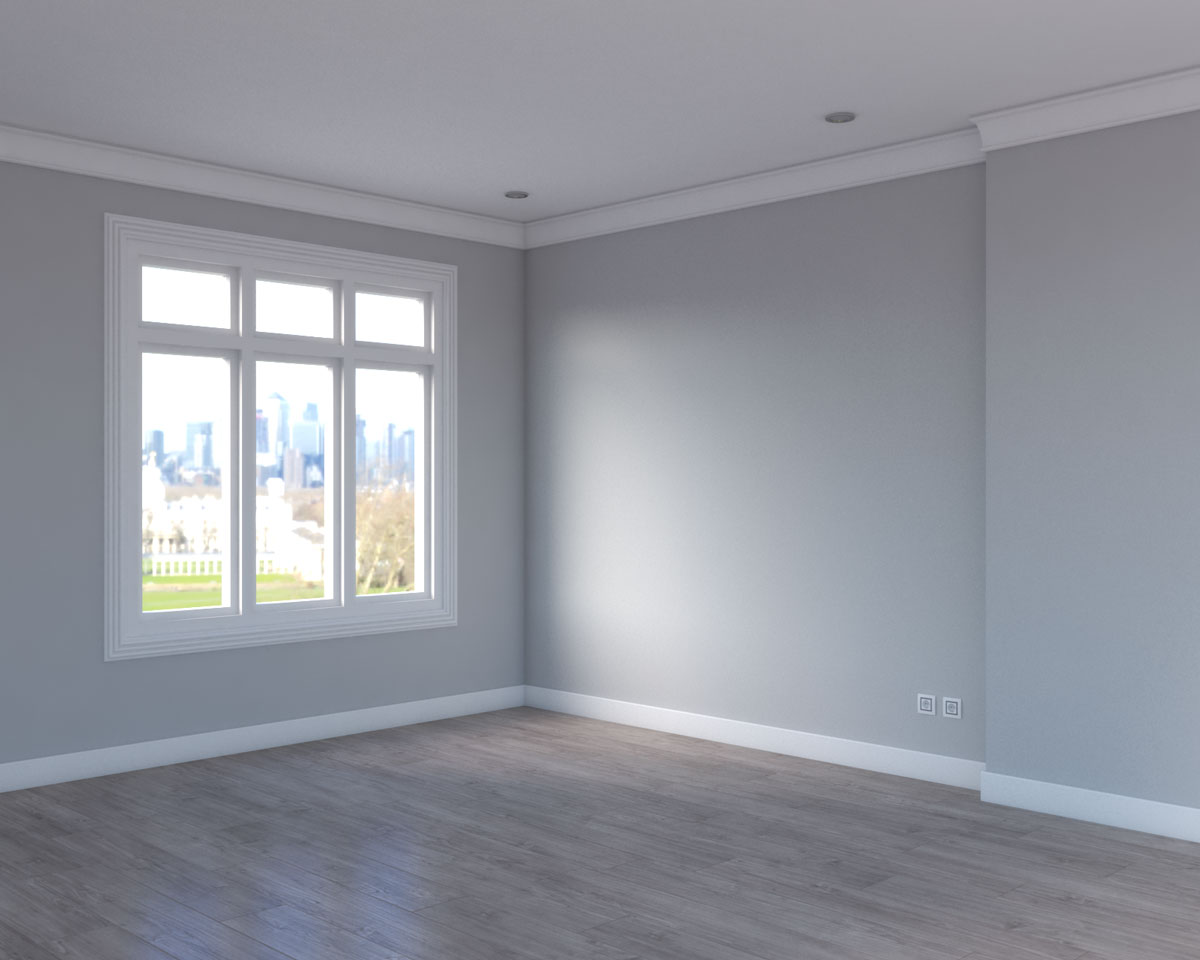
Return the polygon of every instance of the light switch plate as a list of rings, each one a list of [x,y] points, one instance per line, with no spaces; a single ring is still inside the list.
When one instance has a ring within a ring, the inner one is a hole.
[[[936,699],[934,695],[928,694],[918,694],[918,713],[924,715],[936,716]]]
[[[962,703],[961,698],[955,697],[942,697],[942,716],[946,718],[955,719],[961,719],[962,715]]]

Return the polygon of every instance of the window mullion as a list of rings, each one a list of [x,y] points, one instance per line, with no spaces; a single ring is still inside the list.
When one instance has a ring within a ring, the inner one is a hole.
[[[370,362],[382,364],[410,366],[428,366],[436,362],[435,354],[431,350],[422,348],[385,345],[348,343],[345,349],[348,356]]]
[[[421,481],[418,487],[419,502],[417,507],[420,523],[414,532],[418,538],[414,558],[419,558],[422,565],[419,589],[432,596],[435,588],[434,564],[437,560],[433,547],[432,526],[433,512],[440,500],[432,484],[434,477],[432,466],[435,440],[433,430],[434,418],[437,414],[434,407],[438,395],[437,386],[437,372],[435,367],[424,374],[424,441],[422,445]]]
[[[242,435],[240,424],[243,418],[244,408],[241,391],[239,356],[236,352],[229,357],[230,373],[230,399],[227,441],[228,445],[225,460],[228,465],[228,478],[223,484],[223,495],[227,501],[225,510],[227,538],[222,562],[230,565],[227,575],[222,576],[223,604],[236,612],[241,608],[242,586],[240,576],[243,566],[239,547],[241,539],[240,532],[243,523],[244,509],[238,485],[245,463],[243,445],[239,442]]]
[[[324,449],[325,467],[324,514],[326,520],[328,553],[325,572],[326,592],[335,602],[344,604],[345,588],[343,573],[343,559],[345,552],[341,499],[344,487],[343,450],[343,417],[345,366],[340,360],[333,363],[333,409],[330,421],[332,437],[326,439]]]
[[[356,402],[355,398],[356,370],[352,354],[356,322],[354,293],[357,286],[352,282],[345,282],[342,287],[341,338],[342,354],[342,416],[338,450],[341,457],[341,528],[338,532],[341,556],[342,605],[349,609],[355,604],[357,567],[356,531],[357,453]]]
[[[342,464],[342,528],[341,532],[342,560],[343,603],[348,609],[356,603],[357,552],[356,535],[357,457],[357,433],[355,392],[356,382],[356,370],[352,362],[348,360],[343,365],[343,410],[341,438]]]
[[[198,328],[170,327],[163,325],[142,325],[136,329],[138,342],[146,349],[161,347],[168,349],[187,349],[196,348],[214,350],[228,350],[237,346],[238,336],[230,331],[212,330]]]
[[[257,563],[256,514],[257,472],[255,354],[251,349],[244,349],[240,355],[241,433],[242,470],[240,477],[241,504],[240,525],[240,585],[241,611],[243,615],[252,615],[255,608]]]
[[[123,605],[122,615],[127,623],[135,623],[140,615],[143,603],[142,568],[143,545],[142,538],[142,473],[130,471],[131,482],[119,482],[115,484],[116,494],[119,499],[120,563],[125,566],[117,569],[137,570],[139,576],[127,578],[127,587],[119,600]],[[129,385],[131,395],[120,424],[119,465],[141,465],[142,431],[142,359],[140,345],[131,337],[129,342],[121,344],[120,358],[122,383]]]
[[[240,610],[243,616],[253,616],[255,611],[257,560],[257,544],[256,535],[257,451],[256,358],[252,339],[256,321],[255,271],[247,266],[240,271],[241,303],[239,331],[242,347],[239,359],[240,402],[241,471],[239,475],[240,503],[239,551],[240,565]]]

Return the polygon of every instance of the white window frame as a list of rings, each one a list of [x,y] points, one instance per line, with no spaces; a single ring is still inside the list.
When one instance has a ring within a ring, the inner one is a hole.
[[[433,263],[109,214],[106,218],[105,485],[105,660],[113,660],[449,626],[457,624],[456,492],[456,266]],[[141,352],[160,348],[217,353],[231,357],[231,416],[235,429],[229,476],[233,515],[228,554],[234,607],[147,613],[142,612],[141,451]],[[340,424],[340,442],[328,449],[327,474],[333,474],[336,515],[328,524],[335,588],[331,599],[254,604],[255,539],[253,513],[256,492],[253,469],[239,470],[239,462],[254,465],[254,402],[241,403],[242,391],[253,397],[254,360],[323,360],[334,368],[334,417]],[[424,590],[400,594],[357,596],[353,547],[355,524],[355,408],[352,379],[342,372],[359,364],[422,371],[426,384],[426,477]],[[230,330],[141,323],[140,312],[141,264],[163,262],[231,272],[234,292]],[[254,332],[254,280],[258,275],[330,282],[334,286],[337,317],[332,340]],[[354,295],[357,290],[417,295],[428,303],[425,348],[356,343],[354,339]],[[239,375],[239,363],[251,371]]]

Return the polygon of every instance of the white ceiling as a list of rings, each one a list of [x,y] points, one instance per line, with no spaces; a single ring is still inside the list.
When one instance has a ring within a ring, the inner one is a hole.
[[[5,0],[0,9],[0,123],[484,214],[528,221],[964,128],[974,114],[1200,64],[1200,2],[1190,0],[466,0]],[[841,128],[821,122],[824,112],[855,109],[860,120]],[[501,194],[512,187],[531,191],[528,201],[505,200]]]

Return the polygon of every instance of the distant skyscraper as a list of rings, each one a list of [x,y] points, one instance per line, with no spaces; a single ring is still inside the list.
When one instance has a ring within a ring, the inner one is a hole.
[[[266,415],[269,429],[269,448],[276,464],[281,464],[284,453],[288,448],[290,440],[290,406],[284,397],[276,391],[268,397],[264,406],[264,411]]]
[[[213,423],[209,422],[196,422],[187,424],[185,456],[193,468],[199,470],[213,468]]]
[[[317,456],[322,453],[321,444],[321,433],[320,424],[306,419],[292,425],[291,432],[291,448],[297,450],[306,455]]]
[[[285,452],[283,460],[285,484],[288,488],[318,486],[323,484],[324,465],[323,452],[323,426],[318,422],[308,419],[306,410],[306,418],[292,424],[290,448]]]
[[[269,427],[266,415],[262,409],[257,409],[256,413],[255,426],[256,450],[256,464],[260,466],[268,465],[273,462],[269,437]]]
[[[143,452],[148,463],[151,456],[155,457],[152,462],[161,468],[165,462],[165,455],[164,434],[162,430],[151,430],[146,432]]]
[[[283,469],[283,478],[285,488],[293,489],[307,486],[306,477],[306,458],[302,452],[294,448],[288,450],[284,456]]]
[[[401,431],[393,424],[388,424],[386,444],[383,456],[386,458],[389,478],[399,481],[412,480],[414,467],[414,431],[410,429]]]
[[[415,476],[415,432],[410,429],[405,431],[399,436],[400,452],[400,458],[403,465],[401,469],[403,480],[412,481]]]
[[[308,421],[315,422],[319,420],[318,406],[314,403],[308,403],[303,414],[303,420]]]
[[[366,420],[360,415],[356,415],[356,477],[358,482],[362,483],[368,475],[366,432]]]

